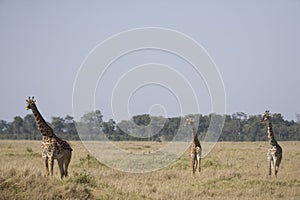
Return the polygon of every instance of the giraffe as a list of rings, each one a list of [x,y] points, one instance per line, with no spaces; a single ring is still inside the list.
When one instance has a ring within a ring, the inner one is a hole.
[[[57,159],[61,177],[62,180],[64,176],[67,177],[68,175],[68,167],[71,160],[72,153],[72,149],[70,145],[64,140],[63,140],[56,136],[53,130],[47,123],[42,116],[38,109],[36,105],[36,101],[33,96],[32,98],[29,97],[26,101],[27,104],[26,109],[27,110],[31,109],[33,113],[37,126],[37,127],[40,132],[42,136],[42,143],[41,147],[42,151],[42,157],[44,158],[47,177],[49,174],[49,172],[52,176],[53,174],[54,159]],[[50,160],[50,173],[49,171],[49,167],[48,163]]]
[[[192,118],[188,118],[186,121],[185,125],[189,125],[192,126],[192,136],[193,140],[191,145],[190,146],[190,153],[189,158],[190,156],[190,162],[192,170],[192,174],[194,175],[196,171],[197,167],[198,168],[198,172],[200,175],[201,167],[201,156],[202,148],[198,139],[198,138],[195,127],[194,121]]]
[[[268,110],[267,109],[261,119],[262,122],[268,122],[268,128],[267,130],[269,143],[270,145],[268,149],[267,155],[268,161],[268,171],[270,178],[271,176],[272,167],[274,170],[274,174],[276,178],[277,176],[278,171],[282,158],[282,149],[280,145],[277,142],[274,137],[274,135],[272,127],[271,116]]]

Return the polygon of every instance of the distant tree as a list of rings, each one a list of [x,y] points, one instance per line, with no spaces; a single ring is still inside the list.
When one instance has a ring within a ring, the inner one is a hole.
[[[246,120],[247,118],[247,114],[246,114],[243,112],[237,112],[233,114],[232,117],[234,119]]]
[[[82,122],[87,124],[93,127],[94,126],[101,126],[101,125],[103,121],[103,114],[102,116],[101,111],[97,110],[94,112],[89,112],[84,114],[81,118],[81,120]]]
[[[65,132],[65,122],[63,118],[59,117],[52,117],[52,119],[51,124],[55,133],[55,134],[60,135],[64,134]]]
[[[243,140],[243,136],[241,136],[242,130],[243,130],[243,126],[248,117],[244,112],[237,112],[232,115],[232,118],[229,123],[231,123],[232,127],[231,128],[233,136],[234,139],[230,139],[236,141],[241,141]]]
[[[56,134],[61,135],[65,139],[70,139],[75,140],[79,139],[88,140],[100,140],[104,139],[105,135],[111,140],[160,141],[170,141],[174,139],[187,141],[186,135],[180,135],[180,139],[178,136],[179,127],[185,117],[178,117],[168,118],[145,115],[138,115],[129,120],[123,120],[116,124],[112,119],[104,123],[101,111],[97,110],[96,111],[87,113],[83,115],[79,122],[75,122],[73,117],[68,115],[64,118],[58,117],[52,117],[52,126]],[[244,113],[238,112],[231,115],[221,115],[217,114],[203,115],[190,115],[190,116],[199,118],[199,122],[197,132],[200,139],[209,141],[211,139],[206,137],[209,125],[211,132],[209,136],[217,137],[219,135],[212,135],[221,129],[222,120],[225,118],[225,123],[221,134],[219,140],[224,141],[267,141],[267,127],[265,123],[261,123],[259,115],[248,116]],[[23,117],[15,116],[11,123],[0,119],[0,139],[40,139],[41,135],[38,132],[34,118],[32,114]],[[281,141],[290,140],[296,140],[300,141],[300,123],[293,121],[285,120],[283,116],[279,113],[274,113],[272,116],[273,129],[277,140]],[[135,131],[141,137],[135,137],[130,134]],[[210,120],[214,117],[214,121]],[[80,132],[80,139],[78,134]],[[300,113],[298,117],[300,118]]]
[[[168,119],[165,124],[165,125],[161,131],[160,132],[161,139],[164,141],[169,141],[173,140],[174,136],[176,135],[180,125],[181,121],[181,117],[176,117],[172,118],[168,118]]]
[[[65,128],[65,132],[68,134],[73,135],[71,136],[76,136],[78,135],[76,127],[74,118],[72,116],[68,115],[67,115],[64,120],[65,126],[64,124]],[[72,137],[72,139],[74,139],[77,137]]]
[[[23,122],[23,128],[24,134],[27,134],[28,136],[24,138],[27,139],[35,139],[33,140],[40,138],[40,135],[38,133],[38,129],[37,129],[35,120],[32,114],[29,114],[25,116]]]
[[[144,114],[142,115],[133,116],[133,119],[134,123],[140,126],[147,126],[149,123],[150,125],[151,119],[149,115],[150,114]]]
[[[128,133],[125,131],[129,130],[129,125],[130,125],[127,120],[124,120],[120,121],[120,122],[116,124],[116,133],[119,135],[125,135]]]
[[[92,140],[98,137],[101,133],[101,129],[103,121],[103,116],[100,111],[101,110],[97,110],[95,111],[86,113],[81,117],[80,122],[81,123],[77,123],[77,128],[79,128],[81,135],[85,135],[85,139],[92,139]]]
[[[210,121],[208,116],[206,116],[200,115],[199,118],[198,133],[200,135],[202,135],[207,132],[207,130],[209,126]]]
[[[239,136],[241,132],[240,127],[240,120],[234,117],[229,116],[231,115],[226,115],[225,118],[225,123],[223,128],[222,133],[220,137],[220,141],[238,141],[240,137]]]
[[[20,116],[16,116],[15,118],[14,116],[14,119],[12,123],[12,133],[15,134],[21,134],[23,129],[23,120]]]
[[[219,134],[223,127],[222,126],[225,119],[225,116],[219,114],[213,113],[209,115],[210,122],[210,126],[208,132],[209,130],[210,134],[205,136],[206,140],[209,141],[213,141],[220,136]]]
[[[114,120],[113,119],[109,119],[109,121],[107,122],[103,122],[102,125],[102,129],[104,133],[108,135],[112,135],[115,134],[116,124]]]
[[[298,123],[300,123],[300,113],[296,113],[297,124]]]
[[[5,132],[8,127],[8,125],[7,121],[1,120],[0,121],[0,134],[6,133]]]
[[[276,113],[272,114],[272,123],[277,124],[284,124],[285,122],[284,117],[279,113]]]

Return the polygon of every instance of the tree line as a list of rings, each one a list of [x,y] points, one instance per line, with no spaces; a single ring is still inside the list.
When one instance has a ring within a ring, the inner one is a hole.
[[[129,140],[134,141],[169,141],[173,140],[179,130],[182,120],[189,116],[168,118],[157,116],[150,116],[147,114],[134,116],[129,120],[123,120],[118,123],[111,119],[104,121],[100,110],[95,111],[87,113],[82,116],[80,120],[75,121],[73,117],[69,115],[65,117],[52,117],[49,124],[54,130],[55,134],[64,139],[69,140],[102,140],[125,141]],[[260,121],[262,115],[248,115],[242,112],[238,112],[231,115],[220,115],[216,114],[202,115],[188,115],[197,118],[199,122],[197,129],[197,133],[202,140],[206,135],[212,116],[225,118],[225,123],[218,141],[267,141],[267,125]],[[40,140],[41,136],[36,126],[34,118],[32,114],[28,114],[23,118],[19,116],[14,117],[13,122],[8,122],[4,120],[0,120],[0,139],[17,139]],[[286,120],[279,112],[272,115],[273,130],[275,134],[275,138],[280,141],[300,141],[300,121]],[[184,126],[187,137],[192,133],[189,128]],[[131,133],[137,133],[138,137]],[[178,138],[182,141],[186,138]]]

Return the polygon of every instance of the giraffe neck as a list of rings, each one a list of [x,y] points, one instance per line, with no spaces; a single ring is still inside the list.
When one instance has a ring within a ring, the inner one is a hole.
[[[198,139],[197,134],[195,130],[195,126],[193,124],[192,130],[193,144],[194,142],[195,146],[201,147],[200,143]]]
[[[269,144],[273,146],[276,146],[277,144],[277,142],[275,138],[274,139],[274,135],[272,127],[272,123],[270,120],[268,125],[268,129],[267,133],[268,131],[268,136]]]
[[[194,139],[196,135],[195,130],[195,126],[193,126],[192,129],[192,136]]]
[[[43,136],[51,137],[55,137],[55,135],[52,128],[50,127],[44,119],[36,106],[37,105],[33,105],[32,110],[37,126],[38,129]]]

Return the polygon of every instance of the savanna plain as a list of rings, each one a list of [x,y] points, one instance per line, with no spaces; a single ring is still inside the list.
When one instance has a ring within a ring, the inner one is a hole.
[[[70,141],[73,148],[73,156],[69,168],[69,177],[62,180],[59,177],[59,170],[55,160],[53,177],[45,177],[44,163],[41,157],[40,141],[26,141],[0,140],[0,199],[265,199],[300,199],[300,172],[299,168],[300,158],[300,142],[279,142],[283,149],[283,158],[277,178],[269,178],[267,174],[267,142],[218,142],[209,154],[202,158],[202,170],[200,175],[192,176],[187,152],[171,164],[157,171],[145,173],[127,173],[110,168],[99,162],[88,152],[80,141]],[[137,153],[146,154],[164,146],[165,142],[115,142],[123,150],[133,154]]]

